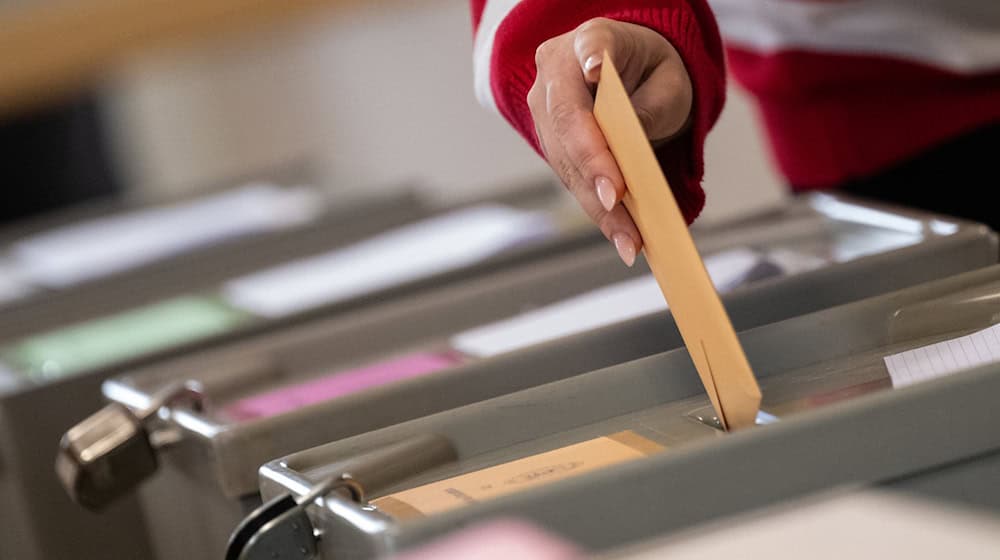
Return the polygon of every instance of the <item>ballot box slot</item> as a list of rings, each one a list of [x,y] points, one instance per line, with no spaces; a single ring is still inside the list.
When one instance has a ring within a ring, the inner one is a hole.
[[[904,341],[919,336],[925,336],[929,333],[944,333],[958,331],[964,329],[969,331],[990,326],[1000,322],[1000,282],[992,282],[934,299],[904,306],[895,311],[889,319],[888,334],[890,342]]]
[[[575,446],[595,445],[599,440],[626,433],[631,437],[648,442],[649,455],[664,453],[682,453],[687,446],[719,437],[728,437],[722,430],[710,404],[703,394],[636,410],[517,443],[494,448],[480,447],[480,451],[460,456],[456,461],[416,475],[401,483],[388,487],[385,494],[370,496],[376,509],[402,523],[463,505],[445,505],[445,494],[452,493],[467,505],[495,497],[487,488],[495,484],[489,477],[490,471],[562,452]],[[893,388],[883,360],[886,355],[911,349],[964,334],[968,329],[922,337],[902,343],[898,343],[765,377],[763,384],[765,399],[757,420],[759,430],[795,415]],[[570,456],[531,471],[540,479],[547,475],[555,482],[564,478],[553,474],[561,469],[569,471],[585,463]],[[486,477],[477,487],[476,476]],[[480,491],[483,495],[467,492],[469,488]],[[413,508],[425,513],[413,515]],[[380,501],[390,505],[379,508]]]

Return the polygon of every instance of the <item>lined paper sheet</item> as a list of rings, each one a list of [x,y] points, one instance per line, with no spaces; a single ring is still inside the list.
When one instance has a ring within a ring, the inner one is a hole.
[[[319,192],[306,188],[284,188],[268,184],[251,184],[244,187],[184,203],[132,212],[70,225],[31,236],[11,245],[11,262],[27,280],[47,287],[60,288],[109,275],[234,237],[286,228],[313,220],[322,209]]]
[[[644,276],[620,282],[547,306],[507,319],[472,329],[456,335],[451,342],[453,348],[471,356],[488,357],[638,317],[667,309],[667,305],[653,275]],[[755,251],[747,248],[739,248],[707,256],[703,261],[719,292],[725,292],[750,281],[781,274],[783,270]]]
[[[370,293],[476,263],[521,243],[550,235],[555,229],[546,213],[535,211],[524,211],[501,205],[481,205],[457,211],[393,230],[345,248],[262,271],[230,281],[223,288],[224,296],[232,305],[264,317],[275,318]]]
[[[1000,324],[969,335],[888,356],[884,360],[894,387],[899,387],[944,376],[974,367],[1000,361]]]

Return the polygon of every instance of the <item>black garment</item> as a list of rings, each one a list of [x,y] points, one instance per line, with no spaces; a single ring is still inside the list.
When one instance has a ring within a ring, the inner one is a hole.
[[[93,199],[111,196],[119,192],[121,187],[109,158],[104,131],[95,97],[88,96],[62,105],[0,120],[0,180],[3,186],[0,190],[0,224]]]
[[[871,177],[848,182],[839,190],[857,196],[930,211],[980,222],[1000,232],[1000,206],[994,202],[1000,197],[1000,123],[994,123],[934,148],[910,160]]]

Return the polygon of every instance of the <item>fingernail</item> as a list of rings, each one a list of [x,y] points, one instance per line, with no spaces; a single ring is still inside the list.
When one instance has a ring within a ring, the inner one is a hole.
[[[585,60],[584,67],[584,71],[588,73],[593,69],[601,65],[602,61],[601,57],[596,55],[592,55]]]
[[[613,235],[612,239],[616,249],[620,257],[627,267],[632,267],[636,258],[636,251],[635,246],[631,238],[627,234],[621,233]]]
[[[595,181],[596,192],[599,200],[606,211],[610,212],[613,208],[617,201],[617,192],[612,182],[605,177],[598,177]]]

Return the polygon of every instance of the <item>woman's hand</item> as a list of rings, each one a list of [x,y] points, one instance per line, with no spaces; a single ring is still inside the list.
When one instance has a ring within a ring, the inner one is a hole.
[[[599,78],[603,54],[606,50],[613,59],[649,139],[655,144],[662,143],[683,132],[687,125],[692,107],[692,85],[680,56],[671,44],[657,32],[642,26],[597,17],[572,31],[548,40],[539,47],[536,54],[537,78],[527,98],[540,144],[548,162],[588,215],[614,245],[625,264],[631,267],[642,244],[641,236],[626,209],[618,203],[626,190],[623,178],[593,115],[594,91]]]

